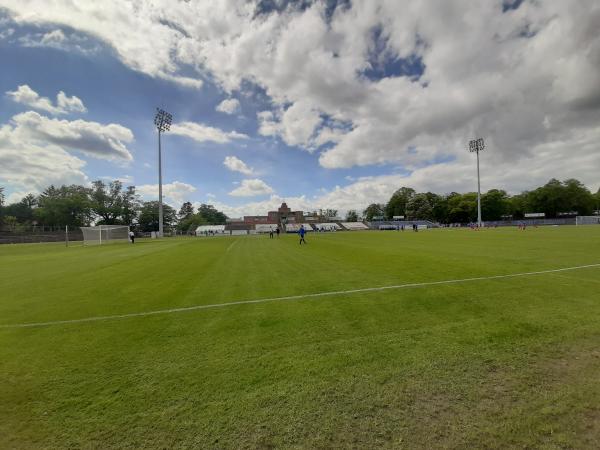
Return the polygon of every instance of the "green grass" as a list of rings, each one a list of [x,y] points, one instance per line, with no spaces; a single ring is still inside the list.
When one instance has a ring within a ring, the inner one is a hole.
[[[0,448],[508,448],[596,448],[600,439],[600,266],[572,271],[501,279],[225,307],[150,316],[24,328],[0,327]],[[519,230],[432,230],[424,232],[363,232],[308,235],[309,245],[300,247],[295,236],[179,239],[90,247],[65,247],[55,244],[0,246],[0,325],[65,320],[330,291],[525,272],[600,263],[600,227],[559,227]]]

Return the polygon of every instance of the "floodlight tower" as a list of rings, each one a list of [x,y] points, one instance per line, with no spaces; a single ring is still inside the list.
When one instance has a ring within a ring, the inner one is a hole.
[[[172,120],[172,115],[165,111],[157,107],[157,110],[154,121],[158,131],[158,165],[159,187],[159,237],[163,237],[163,212],[162,189],[162,178],[161,145],[161,133],[169,130]]]
[[[471,153],[474,152],[477,154],[477,166],[478,188],[477,202],[478,214],[478,220],[477,218],[478,227],[482,227],[481,206],[480,179],[479,158],[479,152],[484,150],[484,146],[485,147],[483,138],[480,138],[469,141],[469,150]]]

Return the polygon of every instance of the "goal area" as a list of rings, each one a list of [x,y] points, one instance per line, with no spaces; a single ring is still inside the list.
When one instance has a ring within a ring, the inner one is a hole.
[[[600,216],[577,216],[576,219],[576,225],[600,225]]]
[[[129,240],[129,226],[113,225],[98,225],[100,226],[80,227],[83,234],[83,245],[100,245],[118,242],[124,242]]]

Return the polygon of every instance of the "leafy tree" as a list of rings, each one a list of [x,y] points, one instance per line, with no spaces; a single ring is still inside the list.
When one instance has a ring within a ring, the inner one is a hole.
[[[384,205],[380,204],[372,203],[363,211],[363,215],[367,221],[369,221],[373,220],[373,217],[382,216],[384,215],[384,211],[385,209]]]
[[[58,188],[51,186],[44,191],[38,198],[38,206],[35,210],[34,216],[40,224],[56,226],[88,226],[92,220],[93,214],[90,198],[90,189],[85,187],[76,185],[64,186]]]
[[[442,223],[448,223],[448,202],[446,197],[430,192],[425,193],[425,194],[429,203],[432,208],[432,220]]]
[[[520,219],[524,218],[524,214],[529,211],[528,202],[529,192],[523,192],[522,194],[516,195],[508,199],[507,204],[507,215],[511,215],[515,219]]]
[[[420,193],[410,198],[406,206],[408,219],[411,220],[433,220],[433,209],[430,203],[426,194]]]
[[[395,191],[388,202],[385,207],[385,216],[389,219],[393,218],[393,216],[402,216],[406,214],[407,205],[409,201],[416,193],[414,189],[406,187],[402,187]]]
[[[4,187],[0,186],[0,226],[3,222],[3,214],[4,216],[3,209],[4,202],[5,200]]]
[[[138,226],[141,231],[145,232],[158,231],[159,229],[159,201],[151,201],[149,202],[144,202],[141,207],[138,220]],[[163,225],[166,230],[171,229],[176,223],[176,211],[170,206],[166,204],[163,204]]]
[[[8,216],[13,216],[20,223],[30,223],[34,218],[34,209],[37,205],[37,199],[31,194],[26,195],[20,202],[11,204],[4,207],[4,214]]]
[[[184,219],[189,219],[194,213],[194,208],[191,202],[185,202],[181,207],[177,215],[179,221],[186,220]]]
[[[324,217],[330,218],[337,217],[338,211],[337,209],[326,209],[324,215],[326,216]]]
[[[138,214],[141,207],[141,201],[138,196],[136,192],[135,186],[128,186],[125,191],[121,195],[121,218],[120,222],[125,225],[129,225],[135,222]]]
[[[9,230],[14,231],[18,228],[19,223],[16,217],[10,215],[6,215],[4,218],[4,226],[6,226]]]
[[[507,214],[509,210],[509,202],[507,193],[502,190],[492,189],[482,195],[481,199],[482,219],[485,221],[492,221],[501,220],[502,216]]]
[[[584,184],[575,179],[568,179],[563,182],[563,184],[567,201],[567,210],[562,212],[576,211],[580,215],[590,215],[594,208],[595,199],[593,195]]]
[[[456,193],[451,193],[448,197],[448,222],[466,223],[475,221],[477,217],[477,194],[475,193],[460,194]]]
[[[198,210],[197,214],[205,219],[205,223],[212,225],[221,225],[226,223],[227,217],[224,213],[217,210],[213,205],[201,204]]]
[[[358,220],[358,215],[356,211],[354,210],[349,210],[346,215],[346,222],[357,222]]]

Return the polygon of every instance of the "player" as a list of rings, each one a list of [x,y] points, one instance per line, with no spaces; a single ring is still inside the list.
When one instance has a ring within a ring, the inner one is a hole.
[[[274,232],[272,227],[270,227],[270,231],[269,236],[270,234],[270,239],[273,239],[274,235]]]
[[[299,228],[298,234],[300,235],[300,239],[299,244],[301,245],[302,243],[307,244],[305,240],[305,236],[306,230],[304,229],[304,225],[301,225],[300,230]]]
[[[135,235],[133,231],[131,230],[130,229],[129,236],[130,241],[133,245],[135,239]]]

